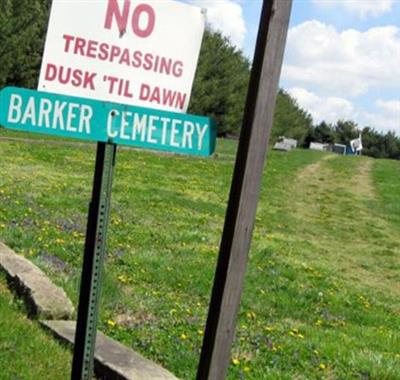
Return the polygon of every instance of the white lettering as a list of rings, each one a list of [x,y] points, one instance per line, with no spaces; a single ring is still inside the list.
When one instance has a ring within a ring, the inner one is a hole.
[[[112,130],[114,118],[115,117],[119,115],[119,112],[116,110],[111,110],[108,115],[107,124],[107,134],[109,138],[114,138],[118,136],[118,132]]]
[[[30,119],[33,126],[36,126],[36,118],[35,103],[35,99],[32,97],[30,97],[23,116],[21,120],[21,123],[24,124],[26,123],[28,119]]]
[[[132,113],[130,112],[124,112],[122,113],[121,126],[120,133],[120,137],[125,140],[129,140],[129,135],[126,134],[126,128],[129,127],[128,120],[127,122],[127,117],[132,117]]]
[[[76,118],[77,115],[74,113],[74,109],[79,109],[79,104],[71,103],[70,103],[68,107],[67,119],[66,130],[68,131],[75,132],[77,131],[77,127],[72,125],[72,121]]]
[[[149,121],[148,131],[147,136],[147,142],[149,143],[156,144],[157,142],[157,140],[153,138],[153,132],[158,130],[157,129],[157,128],[154,124],[155,121],[159,120],[159,117],[155,116],[150,116]]]
[[[91,133],[91,126],[90,122],[93,115],[93,111],[91,107],[87,105],[82,105],[81,108],[80,120],[79,125],[79,132],[83,133],[82,132],[84,128],[87,135]]]
[[[64,130],[64,125],[63,112],[66,105],[66,102],[61,102],[60,104],[60,101],[56,100],[55,103],[54,107],[53,120],[53,124],[52,128],[56,130],[58,125],[59,127],[59,129]]]
[[[207,124],[203,126],[203,129],[199,123],[196,123],[196,127],[198,134],[198,149],[201,150],[202,148],[203,143],[203,139],[208,128],[208,126]]]
[[[176,128],[177,124],[181,124],[183,122],[180,120],[173,120],[172,123],[172,127],[170,139],[170,145],[174,147],[179,147],[179,143],[176,141],[175,140],[176,135],[179,133],[179,130]]]
[[[167,130],[168,124],[170,121],[170,119],[162,117],[161,119],[162,123],[162,138],[161,142],[163,146],[164,145],[166,144],[167,134]]]
[[[134,116],[133,126],[132,133],[132,140],[136,140],[136,136],[139,132],[140,133],[141,141],[145,141],[145,136],[147,119],[147,115],[143,115],[141,119],[140,119],[139,115],[135,113]]]
[[[52,109],[52,104],[50,100],[45,98],[40,100],[39,113],[38,126],[40,127],[45,126],[46,128],[50,128],[50,113]]]
[[[183,125],[184,130],[183,134],[183,138],[182,147],[192,149],[192,138],[195,128],[194,124],[193,123],[189,121],[185,121]]]
[[[7,121],[11,123],[18,123],[21,118],[21,113],[22,97],[16,94],[12,94],[10,100],[9,110],[8,114]]]

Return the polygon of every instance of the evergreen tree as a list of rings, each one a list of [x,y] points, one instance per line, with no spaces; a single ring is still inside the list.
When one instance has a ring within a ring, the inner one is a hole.
[[[11,85],[22,87],[35,88],[37,85],[47,25],[47,21],[49,12],[49,0],[1,0],[0,5],[0,57],[1,62],[0,69],[0,86]]]
[[[328,124],[324,121],[323,120],[320,124],[315,127],[315,141],[323,143],[327,143],[331,144],[335,142],[335,132],[332,126]]]
[[[349,145],[351,140],[357,138],[359,134],[357,126],[353,121],[348,120],[346,121],[340,120],[336,123],[335,128],[336,142],[340,144]]]
[[[278,93],[275,109],[273,127],[271,134],[271,142],[275,143],[280,136],[284,136],[288,138],[293,138],[299,141],[299,145],[303,145],[309,132],[312,127],[312,117],[304,110],[300,108],[295,100],[288,93],[281,89]]]
[[[13,64],[13,50],[15,47],[12,41],[13,35],[13,29],[12,25],[13,23],[12,0],[2,0],[0,3],[0,89],[8,84],[7,80]]]
[[[210,117],[216,122],[219,136],[224,136],[228,134],[238,134],[240,129],[246,94],[248,85],[250,70],[250,64],[241,51],[235,48],[226,37],[222,36],[221,32],[215,32],[209,29],[206,29],[203,40],[195,79],[192,93],[192,97],[189,112]]]

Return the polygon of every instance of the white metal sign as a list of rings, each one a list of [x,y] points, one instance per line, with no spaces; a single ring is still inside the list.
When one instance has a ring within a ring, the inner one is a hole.
[[[202,9],[179,2],[168,0],[53,0],[39,82],[39,90],[67,95],[77,96],[177,112],[186,112],[188,106],[205,24],[205,14]]]

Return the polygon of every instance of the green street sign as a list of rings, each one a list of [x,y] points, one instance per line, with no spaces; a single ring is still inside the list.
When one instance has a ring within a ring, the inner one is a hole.
[[[216,130],[210,118],[200,116],[176,113],[101,101],[12,87],[7,87],[0,91],[0,125],[6,128],[22,131],[46,134],[83,140],[87,141],[108,142],[140,148],[173,152],[185,154],[205,156],[211,155],[215,150]]]

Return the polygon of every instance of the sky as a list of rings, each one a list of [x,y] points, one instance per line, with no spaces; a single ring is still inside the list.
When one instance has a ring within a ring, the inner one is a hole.
[[[360,128],[370,126],[381,132],[394,131],[400,136],[400,0],[293,0],[292,12],[281,77],[280,86],[296,99],[299,105],[313,116],[314,125],[324,120],[333,124],[338,120],[354,120]],[[208,23],[229,37],[232,43],[244,52],[247,57],[252,58],[257,33],[262,1],[258,0],[184,0],[207,9]]]

